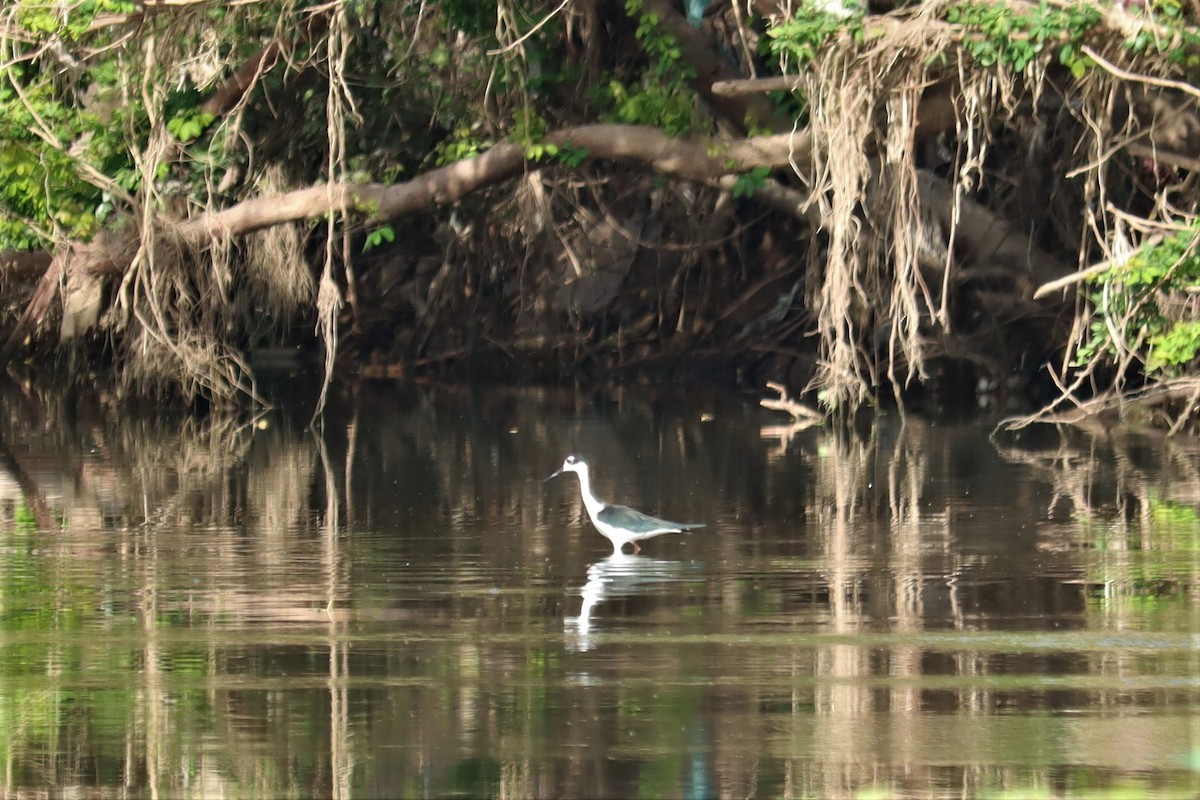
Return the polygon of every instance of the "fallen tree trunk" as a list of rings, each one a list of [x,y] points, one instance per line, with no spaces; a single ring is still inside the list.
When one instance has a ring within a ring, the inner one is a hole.
[[[337,183],[303,189],[273,197],[255,198],[215,213],[202,216],[179,227],[177,236],[189,245],[200,246],[208,237],[235,236],[276,225],[317,218],[331,212],[360,216],[366,223],[383,223],[458,202],[471,193],[516,177],[529,166],[542,167],[543,163],[530,161],[523,146],[504,142],[477,157],[438,168],[412,180],[397,184]],[[763,166],[779,169],[793,163],[805,167],[810,163],[812,142],[805,134],[782,134],[739,140],[690,141],[674,138],[653,127],[603,124],[564,129],[547,135],[542,143],[560,148],[586,151],[589,158],[627,161],[641,164],[658,174],[704,183]]]

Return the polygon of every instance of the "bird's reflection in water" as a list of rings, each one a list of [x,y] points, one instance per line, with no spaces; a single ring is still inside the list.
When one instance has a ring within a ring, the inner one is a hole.
[[[579,617],[566,619],[567,632],[576,634],[576,647],[583,652],[590,649],[593,630],[593,614],[598,605],[609,598],[653,594],[658,587],[665,583],[676,583],[686,580],[684,562],[656,559],[618,552],[589,566],[587,572],[587,581],[580,591],[582,601]]]

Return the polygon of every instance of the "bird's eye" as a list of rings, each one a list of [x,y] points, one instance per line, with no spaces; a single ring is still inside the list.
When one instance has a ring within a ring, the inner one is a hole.
[[[569,464],[573,464],[576,462],[576,458],[573,456],[568,456],[567,461]]]

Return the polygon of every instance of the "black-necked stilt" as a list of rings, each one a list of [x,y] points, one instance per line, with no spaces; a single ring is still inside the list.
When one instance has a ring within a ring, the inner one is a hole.
[[[620,553],[626,543],[632,544],[634,553],[640,552],[639,541],[667,533],[687,532],[705,526],[697,523],[678,523],[656,518],[622,505],[609,504],[596,497],[591,488],[588,464],[579,455],[569,455],[561,467],[543,481],[548,481],[565,472],[573,472],[577,474],[580,484],[582,498],[588,514],[595,528],[613,543],[615,554]]]

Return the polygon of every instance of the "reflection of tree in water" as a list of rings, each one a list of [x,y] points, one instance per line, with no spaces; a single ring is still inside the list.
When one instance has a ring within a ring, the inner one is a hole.
[[[1001,572],[1018,581],[1045,575],[1046,549],[1074,548],[1080,520],[1113,520],[1121,537],[1150,529],[1154,512],[1167,502],[1196,504],[1199,491],[1197,458],[1190,445],[1160,449],[1154,444],[1130,442],[1122,449],[1087,441],[1021,447],[1011,443],[991,444],[973,428],[934,432],[912,417],[901,424],[878,423],[857,435],[841,431],[819,431],[797,447],[809,476],[806,491],[810,492],[803,534],[808,554],[826,587],[831,618],[851,628],[886,616],[894,626],[919,628],[928,622],[929,602],[937,600],[934,615],[962,626],[970,605],[980,600],[963,595],[989,573]],[[1006,513],[985,526],[976,521],[977,511],[999,508]],[[1047,478],[1044,485],[1014,478],[1028,467]],[[1036,544],[1021,532],[1030,528],[1043,532]],[[996,524],[1012,530],[1008,537],[992,537]],[[794,457],[786,468],[796,470]],[[1027,430],[1023,441],[1034,441]]]
[[[985,683],[1009,672],[1036,674],[1083,670],[1099,679],[1138,672],[1131,652],[1096,657],[1017,655],[1001,658],[967,647],[947,654],[926,638],[947,627],[969,633],[994,624],[1036,630],[1048,626],[1090,627],[1086,609],[1087,560],[1079,558],[1081,518],[1118,520],[1122,529],[1149,525],[1157,495],[1195,500],[1198,489],[1196,452],[1191,445],[1163,451],[1144,442],[1117,454],[1087,442],[1036,451],[992,446],[975,428],[933,430],[911,416],[900,425],[882,418],[861,431],[823,430],[801,434],[772,457],[794,471],[799,458],[809,474],[803,548],[790,564],[777,556],[767,569],[789,575],[786,585],[805,586],[801,604],[780,602],[775,620],[782,624],[810,621],[813,629],[843,637],[834,642],[798,646],[791,651],[793,675],[815,677],[815,685],[793,688],[787,703],[794,709],[816,708],[815,716],[796,715],[795,741],[820,740],[825,758],[801,771],[806,793],[834,795],[871,782],[872,751],[889,763],[921,763],[920,743],[939,738],[929,708],[950,714],[984,714],[1011,701],[1011,694]],[[1040,700],[1047,705],[1120,705],[1124,693],[1117,687],[1092,694],[1069,690]],[[1036,481],[1014,480],[1013,462],[1040,468],[1046,476],[1046,496]],[[938,675],[955,676],[956,688],[931,692],[927,680]],[[1195,565],[1179,573],[1185,592],[1196,593]],[[887,635],[887,645],[859,643],[863,634]],[[1123,560],[1106,556],[1092,561],[1107,570]],[[1065,527],[1060,518],[1066,506],[1079,514]],[[1122,624],[1135,629],[1139,611],[1132,609]],[[1002,511],[989,519],[976,519],[982,508]],[[886,691],[873,683],[886,678]]]
[[[224,525],[241,515],[245,488],[226,480],[231,469],[244,463],[255,435],[255,419],[210,416],[199,419],[188,415],[161,413],[117,415],[94,404],[65,402],[58,396],[14,397],[11,385],[0,401],[8,412],[0,421],[0,437],[12,458],[11,467],[21,470],[66,526],[109,529],[179,521]]]
[[[1098,566],[1103,570],[1080,575],[1077,579],[1117,607],[1117,598],[1183,590],[1198,591],[1194,574],[1148,569],[1144,553],[1177,551],[1185,542],[1175,540],[1180,526],[1200,532],[1200,445],[1193,438],[1164,436],[1153,430],[1137,436],[1124,433],[1089,435],[1067,427],[1025,432],[1025,436],[998,435],[997,449],[1005,459],[1043,477],[1052,490],[1040,529],[1039,547],[1046,552],[1068,552],[1095,547],[1108,553]]]
[[[314,505],[314,480],[319,463],[311,438],[288,433],[276,416],[256,418],[112,414],[91,403],[0,391],[0,442],[7,457],[9,521],[35,558],[4,561],[4,579],[17,574],[28,588],[20,605],[2,604],[4,629],[45,633],[30,658],[56,666],[48,688],[0,694],[0,704],[19,699],[22,710],[0,708],[0,717],[28,722],[7,740],[9,757],[23,760],[23,753],[63,752],[65,764],[123,763],[125,776],[111,776],[113,783],[145,791],[179,788],[177,766],[182,758],[196,764],[185,785],[201,793],[218,792],[234,775],[243,787],[262,781],[251,759],[220,764],[196,754],[197,720],[210,720],[209,734],[253,751],[264,732],[252,723],[255,693],[219,689],[220,677],[237,671],[239,648],[205,633],[189,646],[177,641],[180,631],[202,631],[215,624],[228,633],[263,623],[316,622],[329,628],[330,693],[335,715],[324,714],[311,731],[328,731],[332,781],[344,778],[345,744],[336,734],[345,727],[344,687],[345,643],[328,608],[348,593],[335,549],[313,551],[312,536],[323,529],[325,516]],[[129,660],[137,684],[127,692],[72,697],[70,688],[89,675],[104,675]],[[44,508],[33,528],[21,523],[20,507]],[[122,720],[129,722],[119,731],[93,727]]]
[[[514,796],[620,795],[622,770],[632,775],[702,722],[713,793],[840,796],[877,781],[901,789],[952,781],[968,796],[1003,780],[1026,786],[1030,770],[931,766],[927,746],[952,734],[973,752],[988,752],[969,726],[1003,708],[1081,706],[1092,699],[1116,711],[1130,696],[1115,678],[1143,674],[1135,651],[1052,654],[979,648],[973,640],[1009,623],[1036,634],[1043,623],[1083,629],[1095,622],[1080,584],[1092,562],[1134,585],[1136,558],[1169,541],[1147,533],[1157,507],[1196,498],[1197,457],[1186,445],[1153,447],[1023,439],[993,447],[977,432],[881,420],[855,431],[806,430],[784,447],[757,439],[757,421],[718,407],[719,426],[700,422],[667,399],[512,391],[476,396],[457,389],[421,388],[369,396],[320,438],[273,415],[265,431],[237,423],[118,422],[98,414],[13,406],[0,420],[0,436],[64,524],[54,534],[14,528],[6,621],[21,617],[37,631],[29,659],[58,669],[21,702],[43,705],[9,751],[69,752],[66,762],[126,764],[135,784],[179,787],[175,764],[194,758],[193,787],[302,787],[297,793],[343,794],[362,771],[413,796],[441,787]],[[688,559],[595,558],[606,549],[571,497],[549,497],[539,482],[578,441],[607,462],[605,493],[638,505],[694,511],[711,529],[654,551]],[[131,689],[129,705],[83,700],[68,714],[61,690],[116,659]],[[1006,692],[1004,681],[1077,672],[1101,688]],[[1082,517],[1104,520],[1105,547],[1129,547],[1099,561],[1078,557],[1092,543]],[[640,708],[654,708],[654,741],[640,749],[624,742]],[[120,720],[121,746],[87,726],[100,717]],[[187,737],[201,730],[222,746],[205,760]],[[81,646],[64,622],[104,634]],[[1012,508],[1008,518],[976,521],[979,508]],[[1043,483],[1010,480],[1029,465],[1042,471]],[[1135,624],[1135,609],[1109,602],[1103,613],[1124,613]],[[1195,592],[1195,568],[1174,578]],[[103,637],[129,641],[113,656]],[[659,644],[656,633],[684,634]]]

